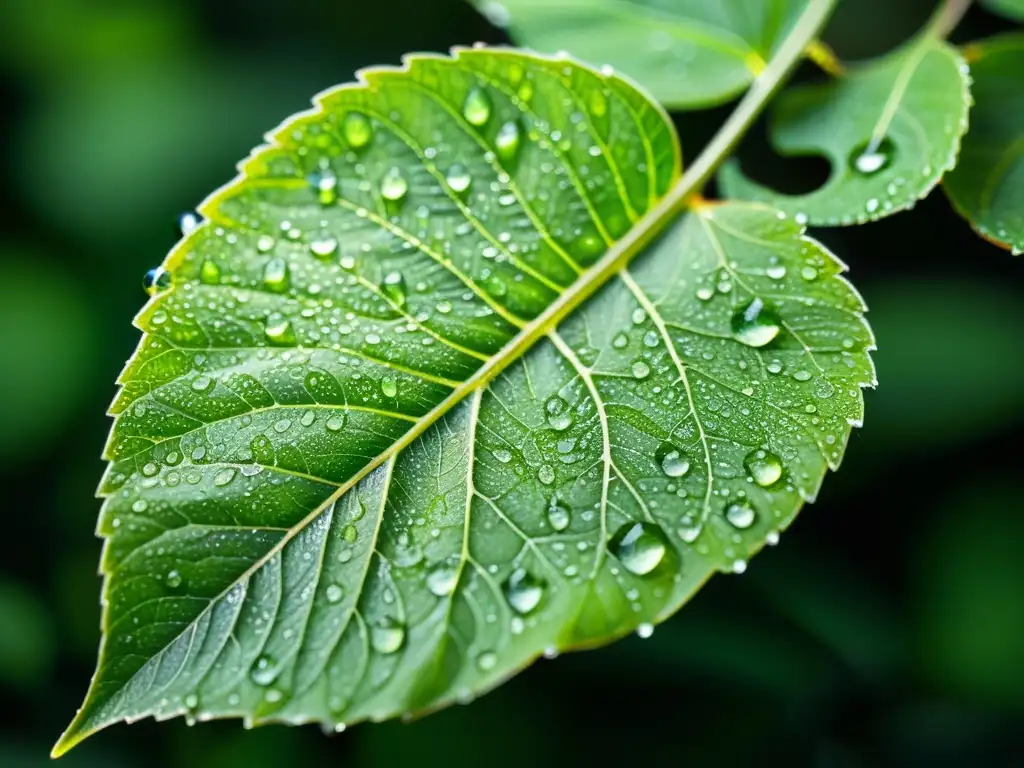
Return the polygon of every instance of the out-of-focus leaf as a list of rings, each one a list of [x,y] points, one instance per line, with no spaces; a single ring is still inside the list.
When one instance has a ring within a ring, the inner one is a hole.
[[[966,489],[951,500],[942,514],[931,516],[922,533],[924,539],[915,568],[916,593],[912,603],[919,611],[917,655],[925,677],[970,700],[1024,709],[1024,642],[1024,601],[1020,592],[1024,579],[1024,560],[1021,556],[1021,543],[1024,539],[1024,518],[1021,514],[1020,491],[1016,476],[1007,481],[997,477]]]
[[[208,219],[177,246],[151,281],[155,298],[136,319],[146,334],[120,379],[99,530],[106,539],[104,641],[91,692],[56,753],[112,722],[149,715],[237,716],[252,722],[320,722],[329,727],[431,709],[489,690],[548,649],[587,648],[664,619],[716,571],[740,571],[769,536],[786,526],[841,459],[873,373],[863,302],[841,275],[843,267],[798,225],[765,205],[704,205],[672,226],[625,270],[629,231],[675,182],[679,150],[668,117],[624,79],[560,58],[474,49],[453,56],[408,56],[404,70],[368,70],[361,84],[335,89],[275,132],[241,167],[242,175],[199,208]]]
[[[0,337],[5,341],[0,347],[0,368],[3,372],[3,407],[0,411],[0,458],[9,463],[27,460],[47,446],[48,442],[75,414],[87,391],[83,385],[95,370],[95,349],[99,341],[94,314],[89,310],[82,285],[71,276],[35,257],[7,247],[0,254]]]
[[[55,646],[52,624],[45,606],[36,594],[15,583],[5,580],[0,582],[0,686],[7,685],[23,688],[37,688],[44,685],[46,676],[53,661]]]
[[[610,65],[638,81],[664,105],[671,108],[697,108],[728,101],[748,86],[764,67],[807,0],[583,0],[471,0],[493,23],[507,28],[517,43],[550,54],[564,49],[588,62]]]
[[[1019,254],[1024,250],[1024,34],[1010,34],[971,45],[964,51],[970,62],[975,104],[971,112],[971,125],[963,143],[958,165],[944,180],[943,187],[954,206],[982,236]]]
[[[981,4],[991,11],[1011,19],[1018,21],[1024,21],[1024,0],[981,0]]]
[[[836,226],[867,222],[913,206],[917,200],[927,195],[956,161],[960,139],[966,128],[970,99],[966,66],[960,54],[945,42],[923,36],[883,58],[851,67],[848,74],[824,85],[801,86],[782,93],[771,119],[771,140],[780,153],[787,156],[823,155],[831,162],[831,176],[821,188],[803,195],[780,194],[744,176],[737,162],[731,160],[718,175],[726,196],[766,202],[814,226]]]
[[[885,341],[875,359],[886,386],[868,394],[873,420],[859,437],[871,445],[859,454],[886,462],[911,448],[918,456],[966,441],[981,440],[995,430],[1011,430],[1024,419],[1024,357],[1006,352],[1019,346],[1020,293],[1011,286],[964,279],[953,281],[916,277],[912,280],[891,280],[870,289],[873,326]]]

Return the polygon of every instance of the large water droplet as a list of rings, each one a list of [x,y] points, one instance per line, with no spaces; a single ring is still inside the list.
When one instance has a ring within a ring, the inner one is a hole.
[[[782,477],[783,466],[779,457],[771,452],[759,449],[748,454],[744,461],[744,466],[758,485],[762,487],[769,487],[778,481]]]
[[[383,294],[400,307],[405,305],[407,298],[407,290],[404,278],[400,272],[392,271],[385,275],[381,288]]]
[[[201,218],[194,212],[188,211],[179,215],[178,220],[178,228],[182,237],[186,237],[196,230],[202,222]]]
[[[338,249],[338,242],[336,238],[328,236],[313,239],[310,243],[310,250],[314,256],[322,259],[326,259],[332,257]]]
[[[264,269],[263,282],[267,290],[275,292],[283,292],[288,288],[289,280],[289,271],[288,266],[284,259],[278,258],[274,258],[267,261]]]
[[[463,107],[463,114],[466,120],[471,124],[475,126],[480,127],[486,124],[490,118],[492,109],[491,99],[485,90],[475,85],[469,92],[465,100]]]
[[[426,581],[427,586],[431,593],[439,597],[443,597],[451,594],[456,587],[459,575],[459,571],[458,566],[450,563],[443,563],[434,568],[427,574]]]
[[[536,608],[544,597],[545,583],[522,568],[518,568],[513,571],[505,582],[503,588],[507,600],[514,610],[523,615],[528,614]]]
[[[746,502],[735,502],[730,504],[726,507],[725,514],[726,518],[730,524],[739,529],[745,529],[750,527],[754,522],[756,518],[755,510]]]
[[[545,405],[546,418],[550,427],[558,431],[562,431],[571,426],[573,420],[570,408],[566,400],[556,394],[551,396],[546,400]]]
[[[149,296],[154,296],[171,288],[173,281],[171,273],[162,267],[157,267],[146,272],[144,276],[142,284],[145,291]]]
[[[497,662],[497,655],[491,651],[486,651],[481,653],[477,660],[477,665],[481,671],[488,671],[494,668]]]
[[[325,596],[328,602],[332,604],[338,603],[342,598],[344,593],[342,587],[337,584],[330,584],[325,591]]]
[[[208,259],[203,261],[200,270],[200,280],[203,284],[216,285],[220,283],[221,279],[221,270],[217,263]]]
[[[466,191],[470,187],[472,180],[470,173],[467,167],[460,163],[454,163],[448,170],[446,176],[446,180],[450,188],[455,192],[460,194]]]
[[[656,452],[656,459],[662,470],[669,477],[677,478],[683,476],[689,471],[690,463],[682,450],[668,442],[664,442]]]
[[[278,672],[277,666],[270,656],[264,655],[259,657],[253,665],[250,671],[250,677],[255,684],[262,686],[270,685],[276,679]]]
[[[518,124],[514,121],[510,121],[503,124],[496,135],[495,144],[499,157],[506,161],[513,159],[517,153],[520,143],[520,130]]]
[[[328,169],[324,171],[312,174],[308,178],[308,182],[316,195],[321,205],[327,206],[336,203],[338,195],[337,191],[338,179],[336,175]]]
[[[343,134],[352,149],[360,149],[366,146],[372,138],[373,130],[371,123],[367,116],[359,112],[352,111],[345,116],[343,123]]]
[[[550,500],[547,512],[547,519],[553,530],[560,532],[568,528],[571,522],[571,509],[554,495]]]
[[[889,139],[885,138],[878,142],[872,141],[860,146],[851,153],[850,160],[851,168],[857,173],[870,176],[886,168],[891,164],[895,154],[895,147]]]
[[[221,470],[214,476],[213,481],[214,485],[218,487],[224,487],[230,484],[238,472],[233,468],[229,467]]]
[[[754,298],[742,309],[735,314],[732,319],[732,329],[734,337],[741,342],[752,347],[761,347],[771,342],[779,333],[781,326],[781,322],[777,315],[759,298]]]
[[[650,373],[650,368],[643,360],[637,360],[631,364],[631,370],[634,378],[642,380],[646,378]]]
[[[400,649],[405,639],[405,629],[403,624],[396,619],[390,616],[382,619],[371,627],[371,644],[377,652],[385,655],[393,653]]]
[[[397,385],[397,381],[395,377],[390,375],[384,377],[381,381],[381,390],[383,395],[387,397],[396,397],[398,388]]]
[[[168,587],[173,588],[179,587],[182,583],[182,577],[179,571],[175,570],[171,570],[167,575],[165,581]]]
[[[401,201],[406,195],[408,191],[408,183],[401,171],[398,167],[392,167],[384,176],[381,183],[381,193],[382,197],[389,201],[396,202]]]
[[[274,312],[269,315],[265,322],[265,336],[272,344],[281,345],[291,345],[295,343],[296,338],[290,321],[281,313]]]
[[[663,560],[667,550],[664,536],[660,528],[655,524],[643,522],[644,523],[628,523],[621,526],[609,542],[608,549],[622,564],[630,572],[637,575],[646,575],[654,571]]]

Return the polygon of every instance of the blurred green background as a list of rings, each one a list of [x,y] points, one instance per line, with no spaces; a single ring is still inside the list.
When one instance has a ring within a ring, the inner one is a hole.
[[[879,390],[868,394],[866,426],[854,434],[844,466],[776,547],[757,557],[744,577],[719,576],[649,640],[632,638],[601,650],[543,661],[482,700],[407,724],[364,725],[328,738],[314,727],[244,730],[236,723],[143,722],[98,734],[62,760],[66,766],[222,766],[443,764],[447,766],[622,764],[854,766],[899,765],[972,766],[1024,765],[1024,525],[1020,439],[1024,410],[1024,262],[977,239],[938,193],[909,213],[861,228],[816,232],[850,267],[878,337]],[[95,489],[115,378],[138,338],[129,321],[144,299],[138,282],[176,240],[175,218],[233,175],[235,163],[285,116],[306,106],[311,95],[372,64],[396,64],[403,52],[506,39],[460,0],[289,0],[5,0],[0,8],[0,94],[4,103],[0,248],[0,458],[9,500],[0,575],[0,767],[38,766],[80,702],[92,670],[99,631]],[[932,10],[929,0],[845,0],[825,36],[845,59],[879,54],[914,31]],[[771,154],[760,123],[740,152],[746,169],[791,191],[812,188],[825,177],[825,162],[782,160]],[[677,117],[686,155],[692,158],[728,111],[721,109]],[[1000,31],[1009,25],[974,7],[953,39],[959,42]]]

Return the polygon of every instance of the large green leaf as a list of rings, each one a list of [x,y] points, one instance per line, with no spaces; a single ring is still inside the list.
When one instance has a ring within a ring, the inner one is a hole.
[[[807,0],[572,0],[472,0],[494,22],[507,27],[516,42],[544,52],[566,50],[585,60],[609,64],[641,83],[665,106],[677,108],[702,107],[724,102],[743,91],[761,72]]]
[[[1024,250],[1024,75],[1024,34],[1010,34],[972,45],[969,50],[973,83],[972,90],[976,104],[972,110],[971,128],[964,140],[959,163],[954,171],[945,179],[943,187],[954,206],[982,236],[1019,254]]]
[[[286,122],[242,167],[242,176],[200,207],[207,220],[180,243],[155,281],[160,291],[137,318],[146,336],[120,379],[99,530],[105,538],[104,644],[91,692],[56,753],[111,722],[149,715],[342,724],[431,709],[487,691],[545,651],[597,645],[665,619],[715,571],[739,571],[765,541],[773,542],[842,456],[850,430],[862,417],[861,387],[874,381],[861,299],[839,274],[843,267],[793,221],[759,204],[702,205],[620,272],[615,244],[676,179],[680,160],[666,115],[624,80],[573,63],[504,51],[474,50],[408,58],[406,69],[366,71],[363,83],[323,94],[314,110]],[[595,275],[612,279],[587,299]]]
[[[807,194],[793,195],[780,194],[745,177],[735,160],[723,166],[719,176],[724,192],[731,197],[767,202],[815,226],[833,226],[867,222],[910,208],[933,189],[944,173],[955,166],[961,137],[966,130],[970,97],[966,64],[958,52],[943,41],[924,36],[881,59],[851,68],[848,75],[823,85],[796,87],[782,94],[772,115],[771,138],[777,150],[785,156],[824,155],[832,165],[830,177],[822,187]]]
[[[1014,20],[1020,21],[1024,21],[1024,0],[982,0],[982,5],[994,12]]]

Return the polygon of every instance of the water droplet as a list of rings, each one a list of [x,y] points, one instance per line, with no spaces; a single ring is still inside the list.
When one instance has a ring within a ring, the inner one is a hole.
[[[275,239],[271,235],[263,234],[258,239],[256,245],[257,251],[260,253],[266,253],[273,249],[276,243]]]
[[[179,587],[182,583],[182,577],[179,571],[175,570],[171,570],[167,575],[165,581],[168,587],[173,588]]]
[[[265,322],[265,336],[272,344],[283,345],[289,345],[294,344],[296,340],[293,328],[291,322],[281,313],[274,312],[269,315]]]
[[[394,271],[390,271],[384,278],[381,288],[382,293],[386,296],[393,302],[400,307],[405,305],[407,298],[407,290],[404,278],[401,273]]]
[[[400,649],[405,639],[405,629],[402,623],[392,617],[385,617],[376,623],[371,629],[371,644],[377,652],[385,655],[393,653]]]
[[[154,296],[171,288],[173,281],[171,273],[162,267],[157,267],[146,272],[143,279],[143,288],[148,295]]]
[[[263,279],[264,285],[269,291],[278,292],[282,292],[287,289],[289,282],[289,272],[287,263],[282,258],[274,258],[267,261],[264,270]]]
[[[401,201],[406,195],[408,191],[408,183],[401,171],[398,167],[392,167],[383,178],[381,184],[381,193],[382,197],[389,201],[396,202]]]
[[[653,624],[644,622],[638,625],[635,633],[642,639],[649,639],[653,634],[654,628]]]
[[[514,610],[523,615],[528,614],[536,608],[542,600],[546,584],[522,568],[517,568],[510,575],[503,585],[504,593],[508,602]]]
[[[766,268],[766,275],[773,280],[779,280],[786,276],[787,268],[783,265],[771,265]]]
[[[801,275],[806,281],[811,281],[815,280],[819,276],[817,271],[814,267],[806,266],[801,269]]]
[[[698,299],[702,301],[709,301],[714,295],[714,289],[707,287],[702,287],[698,289],[696,294]]]
[[[497,662],[497,657],[495,653],[490,651],[482,652],[477,660],[477,665],[481,671],[487,671],[493,669]]]
[[[397,384],[397,380],[392,376],[385,376],[381,382],[381,390],[383,395],[387,397],[396,397],[398,389]]]
[[[214,384],[214,381],[211,377],[204,374],[199,376],[192,380],[191,385],[190,385],[193,390],[199,392],[205,392],[211,389]]]
[[[341,600],[343,596],[343,591],[342,587],[336,584],[330,584],[325,591],[325,596],[328,602],[328,603],[335,604]]]
[[[880,142],[871,141],[854,150],[850,157],[850,164],[854,171],[863,175],[872,175],[891,165],[895,152],[895,148],[891,141],[883,138]]]
[[[221,271],[217,263],[208,259],[204,260],[200,268],[200,280],[203,284],[214,285],[219,284],[221,280]]]
[[[474,86],[469,92],[465,100],[463,107],[463,114],[466,120],[471,124],[475,126],[480,127],[486,124],[490,118],[492,109],[491,99],[485,90],[478,86]]]
[[[744,461],[744,466],[756,483],[762,487],[768,487],[774,484],[781,478],[783,470],[782,462],[776,454],[763,450],[756,450],[747,455]]]
[[[514,121],[510,121],[503,124],[496,135],[495,144],[499,157],[506,161],[510,160],[514,158],[518,150],[520,142],[520,132],[518,124]]]
[[[603,117],[607,112],[608,106],[607,99],[603,91],[594,88],[591,92],[588,98],[588,105],[591,115],[598,118]]]
[[[220,487],[228,486],[234,478],[236,474],[236,470],[233,468],[226,468],[219,471],[214,477],[213,482],[215,486]]]
[[[614,338],[612,342],[612,346],[617,349],[625,348],[628,344],[628,336],[624,333],[618,333]]]
[[[194,693],[190,693],[184,697],[183,702],[184,706],[189,709],[193,710],[197,708],[199,703],[198,695]]]
[[[553,530],[560,532],[568,528],[571,522],[571,509],[557,498],[553,496],[550,501],[547,511],[547,519]]]
[[[627,570],[636,575],[646,575],[655,570],[664,558],[667,548],[661,529],[655,524],[643,522],[644,523],[628,523],[621,526],[608,544],[608,549],[622,564]]]
[[[278,671],[276,665],[271,657],[265,655],[259,657],[253,665],[250,671],[250,677],[255,684],[262,686],[270,685],[276,678]]]
[[[771,342],[779,333],[781,326],[781,321],[773,311],[767,308],[761,298],[754,298],[741,310],[732,317],[732,331],[736,339],[745,344],[752,347],[761,347]]]
[[[359,112],[354,111],[348,113],[344,118],[342,130],[345,138],[351,148],[357,150],[366,146],[372,138],[373,130],[371,123],[367,116]]]
[[[456,587],[459,576],[459,570],[457,566],[450,563],[443,563],[427,573],[426,582],[427,586],[431,593],[439,597],[443,597],[451,594]]]
[[[567,402],[556,394],[549,397],[545,403],[545,409],[547,422],[551,428],[560,431],[567,429],[573,422],[571,411]]]
[[[543,464],[538,470],[537,476],[540,482],[545,485],[551,485],[555,479],[555,473],[553,468],[547,464]]]
[[[650,369],[648,365],[641,360],[639,360],[632,363],[631,370],[634,377],[641,380],[646,378],[650,373]]]
[[[656,459],[665,474],[669,477],[677,478],[683,476],[689,471],[690,463],[683,452],[677,447],[665,441],[656,452]]]
[[[339,244],[336,238],[330,236],[315,239],[310,242],[310,250],[314,256],[323,259],[330,258],[336,253]]]
[[[327,206],[336,203],[338,195],[337,191],[338,179],[333,172],[329,170],[312,174],[307,178],[309,183],[316,195],[321,205]]]
[[[333,415],[328,418],[325,425],[328,431],[335,432],[341,431],[344,427],[346,422],[346,415],[344,411]]]
[[[202,222],[199,216],[195,212],[189,211],[179,215],[177,223],[179,231],[182,237],[186,237],[196,230]]]
[[[725,514],[726,518],[730,524],[739,529],[746,529],[753,525],[756,518],[755,510],[746,502],[735,502],[730,504],[726,507]]]
[[[512,458],[512,454],[508,450],[502,449],[496,449],[491,452],[495,459],[504,464],[507,464]]]
[[[470,187],[472,180],[471,176],[467,167],[460,163],[454,163],[448,170],[446,177],[447,184],[453,191],[460,194],[466,191]]]

